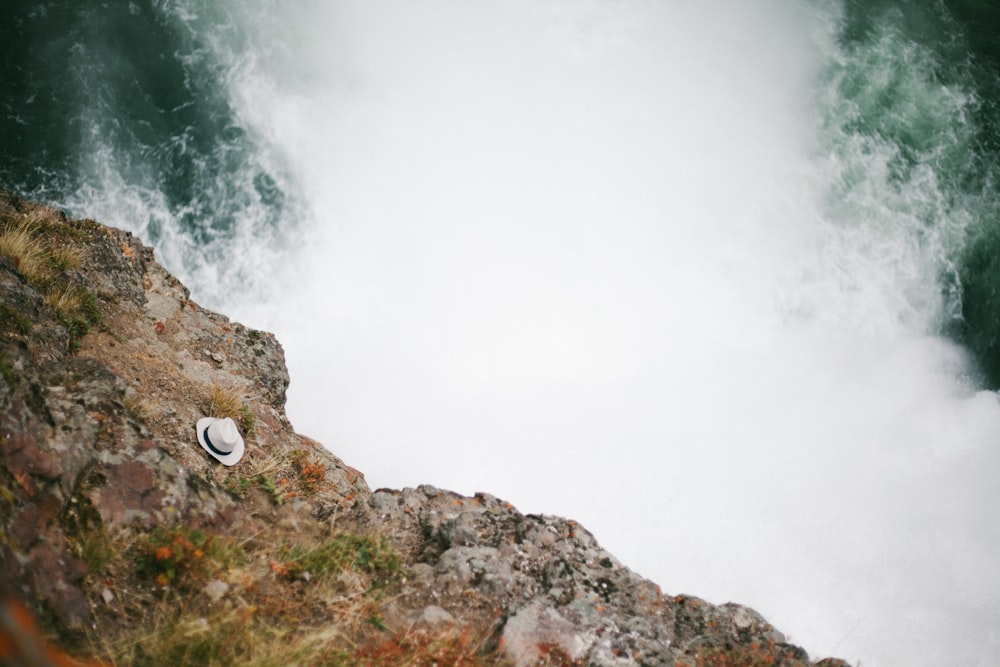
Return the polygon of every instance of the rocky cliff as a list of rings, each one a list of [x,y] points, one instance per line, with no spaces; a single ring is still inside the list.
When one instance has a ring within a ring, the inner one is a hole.
[[[295,433],[282,408],[289,380],[280,345],[271,334],[248,328],[193,304],[185,287],[154,261],[153,252],[130,234],[89,220],[70,220],[59,212],[0,191],[0,594],[9,601],[0,617],[0,661],[9,664],[72,664],[68,656],[103,664],[166,665],[294,664],[325,665],[847,665],[830,659],[814,663],[757,613],[736,603],[717,606],[687,595],[669,595],[625,567],[576,522],[552,516],[522,514],[508,503],[485,493],[470,498],[430,487],[371,491],[362,476],[319,444]],[[246,437],[246,456],[229,468],[208,456],[195,439],[195,421],[204,416],[231,416]],[[25,610],[39,620],[38,628],[17,620]]]

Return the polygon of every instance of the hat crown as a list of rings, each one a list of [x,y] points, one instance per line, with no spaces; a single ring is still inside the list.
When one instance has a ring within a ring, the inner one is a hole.
[[[208,427],[206,435],[214,448],[226,454],[231,453],[234,449],[240,438],[235,422],[229,417],[214,422]]]

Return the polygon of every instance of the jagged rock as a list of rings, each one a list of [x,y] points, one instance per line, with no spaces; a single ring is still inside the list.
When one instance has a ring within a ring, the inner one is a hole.
[[[331,505],[349,494],[368,493],[362,476],[313,443],[295,434],[284,414],[285,391],[289,381],[282,350],[272,335],[247,328],[191,303],[187,289],[153,260],[153,253],[130,234],[88,221],[69,221],[59,212],[1,193],[0,216],[16,222],[28,215],[41,216],[53,232],[86,246],[86,261],[68,277],[77,290],[93,296],[100,310],[100,322],[72,348],[65,322],[46,301],[42,287],[28,281],[9,258],[0,257],[0,362],[4,371],[0,389],[0,485],[10,495],[0,503],[0,545],[7,582],[25,581],[36,600],[70,627],[78,627],[90,615],[79,585],[79,561],[67,551],[64,527],[84,504],[103,525],[159,525],[183,521],[217,525],[232,525],[244,513],[240,504],[218,482],[212,464],[196,442],[193,423],[206,412],[205,394],[213,385],[231,388],[242,396],[255,425],[246,466],[269,451],[300,449],[323,464],[330,486],[317,499]],[[204,362],[200,349],[226,350]]]
[[[129,598],[110,578],[90,580],[80,536],[122,529],[138,535],[177,523],[268,542],[276,534],[292,546],[297,540],[315,545],[336,520],[388,541],[403,557],[406,576],[394,584],[392,600],[370,621],[384,632],[406,633],[413,627],[473,628],[489,637],[485,645],[514,664],[659,665],[735,664],[719,661],[733,651],[749,651],[763,664],[806,665],[809,658],[753,610],[734,604],[716,606],[694,597],[664,595],[658,586],[629,570],[574,521],[548,515],[523,515],[509,503],[484,493],[468,497],[430,487],[371,492],[361,475],[313,440],[295,433],[283,410],[289,379],[281,346],[270,333],[253,330],[192,303],[188,290],[153,259],[153,252],[130,234],[89,221],[69,221],[61,214],[0,191],[0,221],[41,215],[51,235],[86,248],[86,262],[58,277],[90,297],[99,314],[87,333],[47,302],[43,287],[28,280],[11,259],[0,256],[0,592],[16,592],[60,633],[79,631],[101,613],[119,615]],[[193,424],[212,409],[210,397],[218,393],[236,402],[247,445],[246,457],[230,470],[219,465],[197,445]],[[267,562],[269,585],[288,585],[292,599],[319,574],[291,563]],[[240,599],[240,577],[203,580],[198,589],[214,607]],[[338,574],[341,598],[323,603],[335,606],[363,595],[371,581],[355,570]],[[846,663],[830,660],[815,664],[833,667]]]

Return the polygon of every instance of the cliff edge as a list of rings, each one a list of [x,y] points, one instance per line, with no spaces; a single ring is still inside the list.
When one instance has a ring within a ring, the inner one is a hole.
[[[0,191],[0,596],[8,601],[0,618],[0,664],[73,664],[166,665],[665,665],[690,667],[714,665],[847,665],[836,659],[813,662],[755,611],[735,603],[717,606],[687,595],[669,595],[625,567],[576,522],[552,516],[522,514],[508,503],[484,493],[469,498],[431,487],[371,491],[362,476],[318,443],[296,433],[283,412],[288,377],[281,346],[271,334],[244,327],[193,303],[186,288],[154,260],[153,251],[130,234],[89,220],[72,220],[57,211]],[[233,417],[246,439],[246,455],[230,468],[208,456],[196,440],[195,422],[204,416]],[[26,610],[40,622],[18,621]]]

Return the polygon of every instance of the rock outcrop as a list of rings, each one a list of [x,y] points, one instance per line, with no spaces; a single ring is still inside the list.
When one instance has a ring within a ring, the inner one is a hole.
[[[271,334],[248,328],[192,303],[187,289],[154,260],[152,251],[130,234],[0,193],[0,235],[21,235],[29,250],[0,243],[0,591],[30,608],[64,651],[118,664],[255,664],[276,655],[289,664],[723,665],[846,665],[834,659],[815,663],[754,611],[736,604],[716,606],[694,597],[668,595],[618,562],[581,525],[559,517],[526,515],[492,495],[466,497],[433,488],[370,491],[362,476],[316,442],[295,433],[283,410],[288,378],[281,347]],[[247,454],[233,469],[219,465],[195,442],[194,423],[207,415],[232,415],[247,437]],[[205,626],[224,626],[241,644],[203,647]]]

